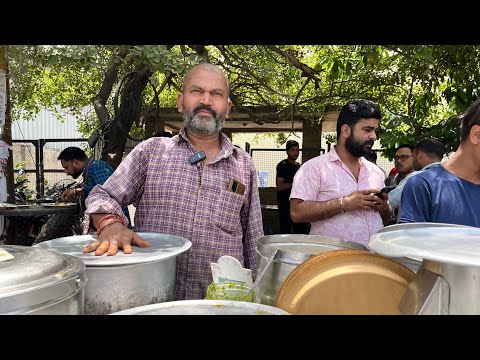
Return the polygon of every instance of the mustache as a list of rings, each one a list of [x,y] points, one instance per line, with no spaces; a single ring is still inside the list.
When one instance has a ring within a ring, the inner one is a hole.
[[[363,144],[365,145],[369,145],[373,146],[374,145],[374,141],[370,140],[367,141]]]
[[[215,119],[217,116],[217,115],[216,111],[209,107],[201,104],[197,106],[193,109],[193,114],[196,114],[198,111],[205,110],[212,114],[212,115]]]

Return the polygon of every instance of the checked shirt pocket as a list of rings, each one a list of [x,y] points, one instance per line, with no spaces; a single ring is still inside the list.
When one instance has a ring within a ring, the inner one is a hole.
[[[240,218],[240,211],[244,200],[244,196],[230,191],[225,190],[221,190],[218,196],[218,198],[213,215],[213,221],[216,226],[228,232],[233,233],[241,232],[242,230]]]

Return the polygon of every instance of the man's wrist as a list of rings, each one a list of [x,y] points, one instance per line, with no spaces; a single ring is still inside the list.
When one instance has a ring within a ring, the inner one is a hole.
[[[81,196],[81,189],[75,188],[73,189],[74,193],[73,194],[75,198],[77,198]]]

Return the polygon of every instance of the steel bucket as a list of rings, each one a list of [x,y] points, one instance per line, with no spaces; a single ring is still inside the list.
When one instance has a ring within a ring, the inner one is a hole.
[[[369,251],[366,247],[359,243],[347,241],[332,237],[315,235],[287,234],[269,235],[261,237],[257,240],[256,252],[257,266],[257,277],[260,278],[256,290],[257,302],[268,305],[274,305],[278,291],[286,278],[297,266],[314,255],[333,250],[348,249]]]

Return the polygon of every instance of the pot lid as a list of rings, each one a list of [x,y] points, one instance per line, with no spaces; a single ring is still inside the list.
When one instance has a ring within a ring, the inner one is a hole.
[[[391,315],[400,313],[398,305],[408,285],[416,273],[401,264],[380,255],[360,250],[332,250],[312,257],[301,264],[290,273],[282,284],[277,295],[275,306],[284,310],[291,314],[320,314],[324,315],[359,314]]]
[[[95,242],[97,239],[97,235],[84,235],[64,237],[50,240],[34,245],[34,247],[39,247],[74,256],[82,260],[87,267],[104,266],[131,265],[141,263],[163,260],[176,256],[188,250],[192,245],[191,241],[183,237],[167,234],[148,232],[139,232],[138,235],[151,244],[149,247],[144,247],[132,246],[132,254],[124,254],[121,248],[115,256],[108,256],[106,253],[100,256],[95,255],[94,252],[88,253],[82,253],[82,249],[86,246]]]
[[[182,300],[176,301],[152,304],[129,309],[110,314],[113,315],[290,315],[283,310],[272,306],[255,303],[240,301],[218,300]]]
[[[74,257],[66,256],[45,249],[14,245],[2,245],[3,249],[13,256],[13,259],[0,262],[0,298],[4,297],[13,293],[19,293],[26,290],[56,283],[75,276],[84,269],[85,265],[80,261]]]
[[[445,224],[423,223],[419,226],[415,227],[410,224],[399,224],[390,230],[385,229],[371,237],[369,243],[370,248],[376,252],[387,256],[396,257],[408,257],[418,259],[426,259],[435,261],[465,265],[471,265],[480,266],[480,228]]]

